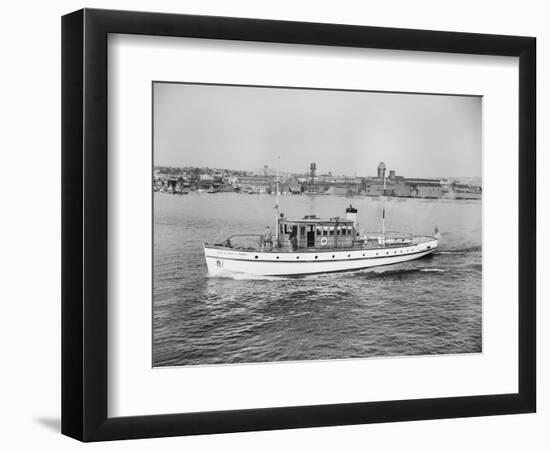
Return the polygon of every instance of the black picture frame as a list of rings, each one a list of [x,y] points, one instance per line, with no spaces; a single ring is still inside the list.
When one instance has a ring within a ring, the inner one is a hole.
[[[235,18],[84,9],[62,17],[62,433],[83,441],[91,441],[356,424],[536,412],[536,66],[536,38],[528,37],[447,32]],[[109,33],[218,39],[316,45],[490,55],[515,56],[519,58],[519,236],[519,288],[518,292],[519,380],[518,392],[492,395],[337,404],[108,418],[107,413],[108,386],[107,371],[107,193],[107,37]]]

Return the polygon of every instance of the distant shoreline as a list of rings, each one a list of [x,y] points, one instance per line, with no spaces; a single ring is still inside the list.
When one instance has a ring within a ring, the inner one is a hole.
[[[482,200],[482,195],[475,197],[468,197],[462,196],[454,197],[450,196],[432,197],[408,196],[401,196],[383,195],[379,196],[369,195],[362,193],[357,194],[315,193],[308,192],[304,193],[293,194],[287,192],[280,194],[287,196],[310,196],[323,197],[328,196],[346,198],[370,198],[374,200],[390,199],[403,200],[431,200],[436,201],[440,200],[453,201],[467,201],[471,200],[476,201]],[[226,194],[249,195],[257,195],[269,197],[274,196],[276,193],[258,192],[251,193],[244,191],[229,191],[209,192],[205,190],[189,190],[185,193],[181,192],[164,190],[154,190],[155,194],[177,195],[200,194],[198,195],[209,194]]]

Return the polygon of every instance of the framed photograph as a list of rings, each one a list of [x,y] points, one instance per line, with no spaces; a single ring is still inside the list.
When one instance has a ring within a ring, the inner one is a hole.
[[[535,300],[536,228],[536,38],[342,25],[84,9],[62,17],[62,433],[83,441],[123,439],[536,412]]]

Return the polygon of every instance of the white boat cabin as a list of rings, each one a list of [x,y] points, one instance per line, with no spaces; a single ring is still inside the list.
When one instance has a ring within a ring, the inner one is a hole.
[[[350,205],[346,210],[345,218],[336,217],[325,219],[320,218],[314,215],[307,215],[300,219],[286,219],[282,214],[277,217],[276,233],[273,237],[269,228],[264,235],[256,235],[241,234],[233,235],[218,244],[213,244],[213,247],[224,248],[229,248],[241,251],[256,252],[320,252],[338,249],[343,250],[375,249],[413,245],[413,236],[402,233],[385,231],[382,224],[382,232],[373,234],[359,233],[357,222],[357,210]]]
[[[286,219],[279,219],[279,248],[284,251],[285,250],[291,251],[299,249],[321,249],[350,248],[354,246],[354,242],[357,233],[354,220],[342,218],[321,219],[313,215],[296,220]]]

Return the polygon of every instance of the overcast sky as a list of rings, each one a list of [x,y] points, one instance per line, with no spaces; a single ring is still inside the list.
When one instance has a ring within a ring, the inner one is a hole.
[[[363,176],[376,175],[377,164],[384,160],[388,169],[395,169],[397,174],[409,177],[466,177],[481,176],[482,147],[481,97],[357,92],[163,83],[154,83],[154,165],[159,166],[204,166],[255,171],[266,165],[275,169],[279,155],[282,172],[305,173],[311,162],[317,162],[317,172]]]

